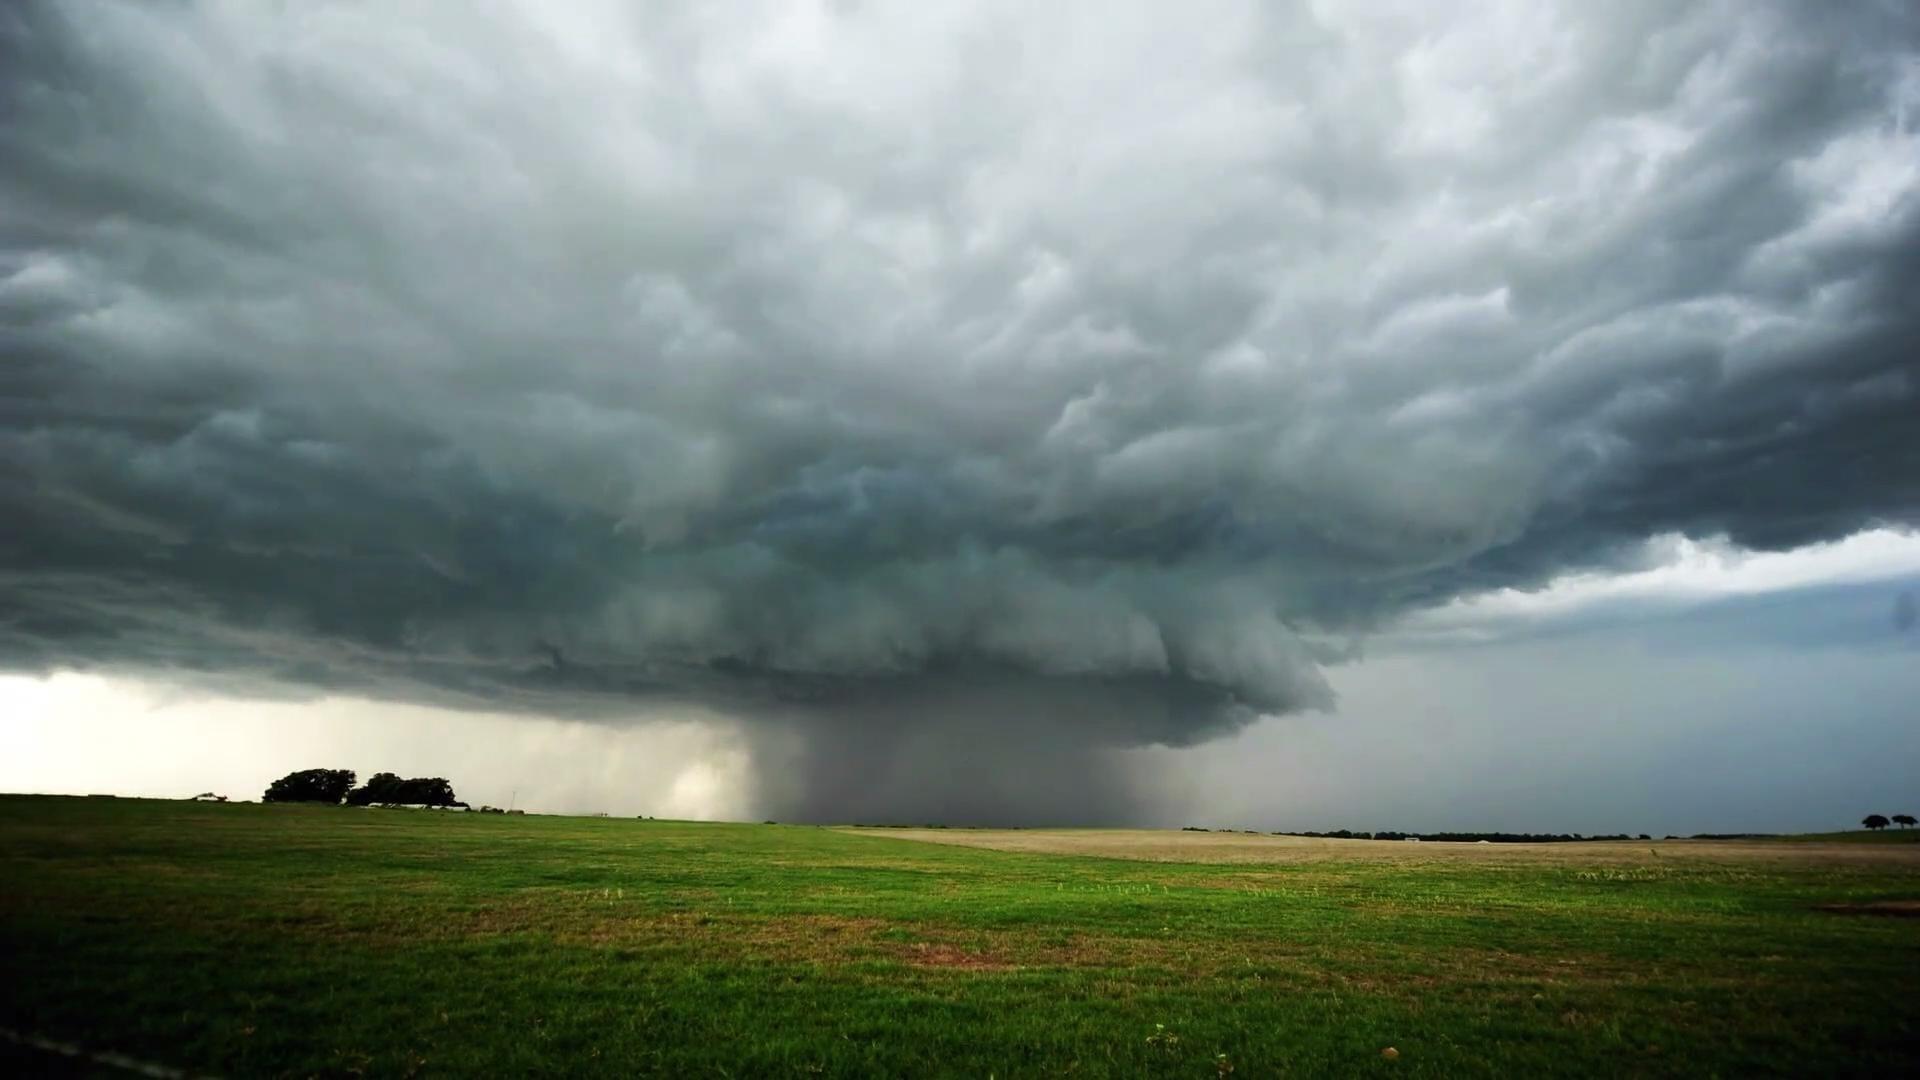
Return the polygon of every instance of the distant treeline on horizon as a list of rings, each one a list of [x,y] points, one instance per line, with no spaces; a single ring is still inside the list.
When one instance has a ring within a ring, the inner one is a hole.
[[[1355,831],[1343,829],[1323,832],[1277,830],[1267,834],[1255,829],[1216,828],[1185,826],[1180,831],[1232,834],[1371,840],[1452,842],[1529,843],[1654,840],[1650,834],[1546,834],[1487,832],[1451,832],[1417,833],[1393,831]],[[913,824],[853,823],[852,828],[894,829],[1019,830],[1022,826],[979,826],[932,823]],[[1663,839],[1729,840],[1770,838],[1780,834],[1750,833],[1730,834],[1696,834],[1687,838],[1670,834]]]
[[[1391,840],[1415,840],[1439,842],[1540,843],[1557,842],[1652,840],[1650,834],[1541,834],[1494,832],[1455,832],[1415,833],[1392,831],[1352,831],[1343,829],[1325,832],[1301,831],[1276,831],[1273,835],[1320,838]],[[1211,831],[1200,827],[1187,827],[1186,831]],[[1680,839],[1674,835],[1665,839]]]

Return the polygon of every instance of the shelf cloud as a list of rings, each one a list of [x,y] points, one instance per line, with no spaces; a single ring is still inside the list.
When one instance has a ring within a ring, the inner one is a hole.
[[[1267,715],[1335,706],[1322,668],[1386,621],[1484,593],[1634,569],[1655,536],[1775,552],[1920,520],[1920,17],[1906,4],[1193,5],[785,4],[693,8],[493,3],[395,11],[351,4],[17,4],[0,15],[0,662],[13,670],[98,669],[572,717],[632,718],[682,707],[718,711],[807,743],[768,804],[813,819],[940,812],[1100,819],[1129,797],[1099,756],[1120,747],[1195,744]]]

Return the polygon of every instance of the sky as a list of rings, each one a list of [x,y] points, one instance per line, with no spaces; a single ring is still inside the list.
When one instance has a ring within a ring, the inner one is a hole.
[[[1920,803],[1920,304],[1920,17],[1905,3],[1339,4],[719,4],[261,5],[235,2],[8,4],[0,19],[0,790],[252,795],[285,770],[323,766],[447,776],[468,800],[560,811],[793,820],[1683,832],[1832,828]]]

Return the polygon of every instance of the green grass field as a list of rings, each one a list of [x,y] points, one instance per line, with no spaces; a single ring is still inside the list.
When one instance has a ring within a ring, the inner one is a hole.
[[[203,1072],[233,1076],[802,1075],[968,1076],[1585,1075],[1920,1074],[1920,919],[1826,913],[1814,905],[1920,899],[1920,863],[1892,844],[1885,859],[1799,857],[1711,859],[1670,843],[1640,862],[1584,858],[1571,849],[1541,860],[1428,857],[1188,864],[982,850],[821,828],[0,796],[0,1026]]]

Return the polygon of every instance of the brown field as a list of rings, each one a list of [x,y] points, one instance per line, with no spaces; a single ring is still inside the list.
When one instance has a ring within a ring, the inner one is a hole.
[[[950,829],[858,827],[846,832],[1012,852],[1077,855],[1163,862],[1239,864],[1280,864],[1371,861],[1420,864],[1467,860],[1479,864],[1568,863],[1618,865],[1656,865],[1678,861],[1815,863],[1920,866],[1920,844],[1769,840],[1584,841],[1551,843],[1473,843],[1311,838],[1248,833],[1125,829]]]

